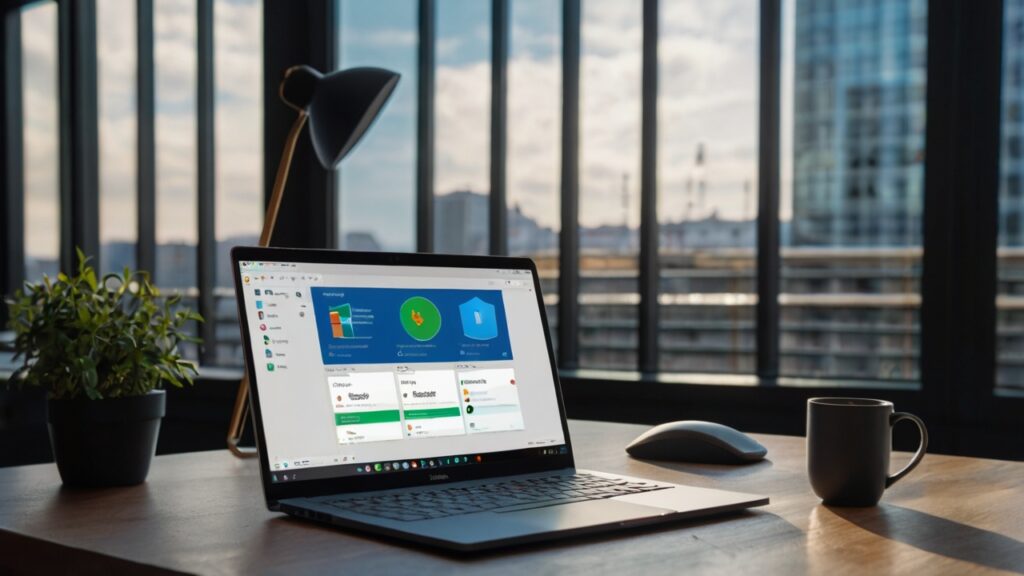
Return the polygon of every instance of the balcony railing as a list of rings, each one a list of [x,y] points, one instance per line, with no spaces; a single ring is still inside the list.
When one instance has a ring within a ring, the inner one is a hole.
[[[921,298],[918,292],[921,249],[790,249],[783,249],[780,337],[782,373],[795,376],[914,380],[918,379]],[[753,373],[755,358],[755,346],[753,249],[679,251],[663,255],[660,334],[661,368],[666,371],[721,373]],[[581,367],[635,369],[638,323],[635,260],[619,257],[601,262],[614,262],[618,267],[584,268],[581,273],[579,340]],[[995,300],[998,316],[997,386],[1024,389],[1024,249],[1000,249],[999,254],[1001,294]],[[233,288],[215,288],[216,365],[238,367],[243,360]],[[537,256],[549,323],[557,336],[557,267],[549,265],[556,255]],[[198,290],[183,290],[186,305],[194,306]],[[700,290],[685,289],[699,283]]]

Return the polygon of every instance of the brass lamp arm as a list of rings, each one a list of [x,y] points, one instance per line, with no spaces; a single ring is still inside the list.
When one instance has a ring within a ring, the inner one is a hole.
[[[300,109],[287,137],[278,168],[270,200],[268,204],[263,227],[259,242],[259,247],[268,247],[272,238],[291,164],[299,136],[308,118],[306,111]],[[249,410],[249,383],[247,373],[239,384],[237,395],[227,436],[227,447],[236,457],[254,457],[258,454],[255,448],[239,446],[239,442],[243,433]]]

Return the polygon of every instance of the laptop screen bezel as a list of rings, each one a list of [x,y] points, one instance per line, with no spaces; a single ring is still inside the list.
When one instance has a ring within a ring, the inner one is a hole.
[[[246,369],[249,376],[249,399],[260,464],[260,477],[268,507],[276,510],[278,501],[289,498],[308,497],[426,485],[562,469],[575,467],[564,403],[536,265],[531,259],[514,257],[391,253],[385,252],[357,252],[334,250],[244,247],[236,247],[231,250],[232,266]],[[536,294],[566,448],[566,454],[541,455],[539,451],[522,450],[523,456],[511,460],[489,461],[485,457],[482,463],[467,466],[446,468],[442,470],[411,470],[393,473],[347,476],[279,483],[272,482],[259,396],[259,378],[253,369],[255,363],[239,263],[245,261],[338,265],[363,265],[518,270],[530,270]]]

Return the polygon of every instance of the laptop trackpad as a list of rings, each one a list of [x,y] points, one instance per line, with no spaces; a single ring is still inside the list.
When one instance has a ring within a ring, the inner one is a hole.
[[[674,512],[668,509],[607,499],[596,500],[503,513],[500,514],[505,519],[535,526],[544,530],[562,530],[580,527],[619,523],[642,518],[656,517]]]

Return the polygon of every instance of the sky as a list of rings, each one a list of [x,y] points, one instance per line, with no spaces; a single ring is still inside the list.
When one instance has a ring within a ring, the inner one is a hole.
[[[757,0],[675,0],[662,3],[659,55],[658,150],[659,207],[663,221],[710,216],[737,219],[757,216]],[[412,250],[415,234],[417,0],[342,0],[338,23],[340,66],[375,65],[401,72],[400,85],[373,128],[341,166],[339,207],[343,232],[372,231],[387,249]],[[584,0],[582,17],[580,196],[580,221],[583,226],[639,224],[641,1]],[[558,229],[561,109],[561,4],[550,0],[512,0],[508,93],[508,199],[543,225]],[[259,232],[262,181],[261,18],[260,0],[216,0],[215,21],[217,235],[220,239]],[[477,0],[438,0],[434,186],[438,195],[461,190],[489,192],[490,100],[490,3]],[[195,0],[156,0],[155,17],[158,242],[195,242]],[[135,240],[135,40],[133,0],[98,0],[101,224],[102,241]],[[34,256],[57,256],[56,7],[50,1],[23,10],[27,248]]]
[[[216,160],[215,164],[217,197],[216,227],[218,239],[241,235],[257,235],[261,226],[262,171],[261,12],[259,0],[217,0],[215,4]],[[158,0],[154,3],[157,175],[157,242],[196,242],[195,11],[195,0]],[[97,61],[98,67],[101,242],[136,240],[136,148],[137,138],[135,76],[136,60],[135,0],[97,0]],[[28,6],[22,13],[27,232],[26,247],[30,256],[57,257],[58,143],[56,5],[51,1]]]

